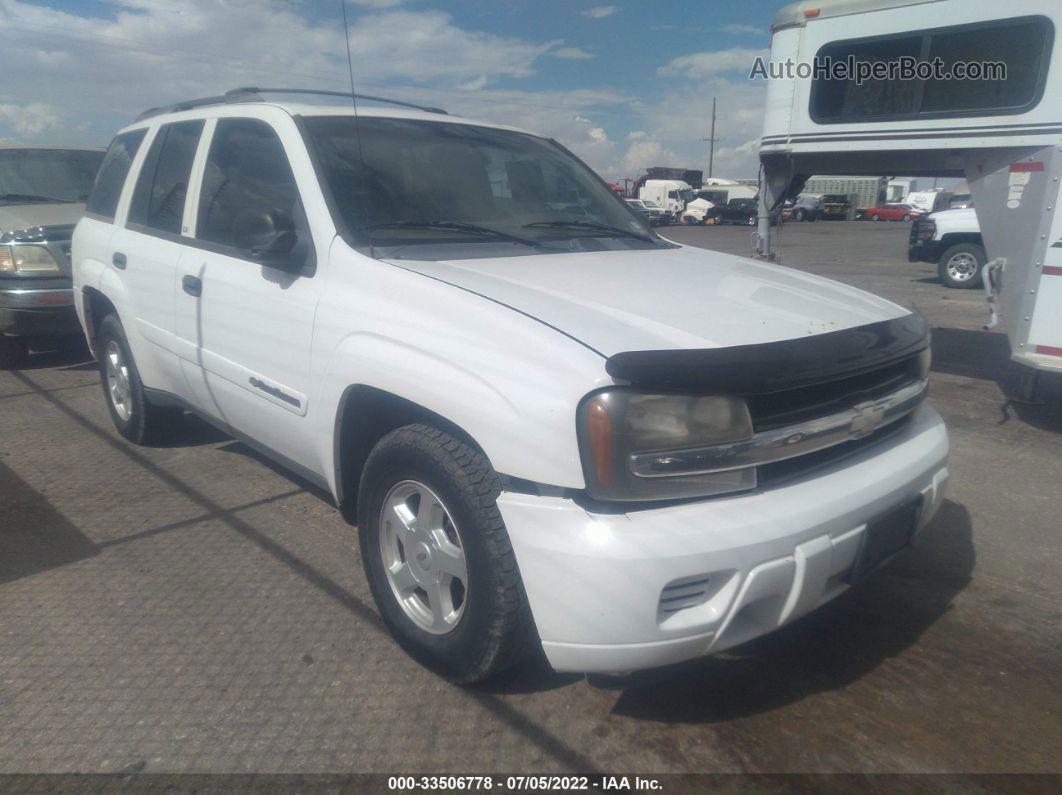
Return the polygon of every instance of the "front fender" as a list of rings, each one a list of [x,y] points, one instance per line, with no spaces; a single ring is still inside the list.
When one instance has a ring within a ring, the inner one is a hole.
[[[324,372],[317,389],[319,397],[314,418],[320,468],[337,495],[334,429],[346,389],[359,384],[400,397],[455,424],[478,444],[498,472],[537,482],[572,488],[584,487],[575,423],[577,404],[588,391],[613,381],[605,372],[603,358],[540,322],[460,288],[348,251],[329,267],[330,284],[316,314],[314,347],[317,371]]]

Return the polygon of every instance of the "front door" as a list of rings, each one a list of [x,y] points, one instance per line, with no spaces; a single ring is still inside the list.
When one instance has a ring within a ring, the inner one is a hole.
[[[292,170],[277,132],[263,120],[242,118],[222,118],[215,121],[209,147],[202,169],[194,234],[196,245],[186,250],[179,265],[176,292],[181,361],[193,399],[201,409],[295,463],[308,466],[312,460],[306,424],[309,410],[311,341],[320,279],[315,278],[315,251]],[[293,219],[297,239],[289,257],[295,266],[276,267],[263,263],[262,255],[243,247],[239,229],[254,213]]]

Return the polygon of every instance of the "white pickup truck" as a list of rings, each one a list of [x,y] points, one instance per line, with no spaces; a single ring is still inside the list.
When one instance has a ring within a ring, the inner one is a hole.
[[[381,616],[405,649],[457,681],[476,681],[512,664],[538,644],[556,670],[619,673],[714,654],[794,620],[841,593],[908,545],[940,506],[947,477],[948,437],[939,415],[924,402],[930,357],[925,319],[884,299],[806,273],[662,240],[586,166],[549,138],[436,111],[266,101],[256,89],[149,111],[114,138],[73,241],[75,303],[99,363],[104,399],[119,434],[138,444],[176,430],[185,411],[192,411],[328,491],[346,517],[357,520],[362,564]]]
[[[982,274],[987,258],[974,207],[940,211],[913,220],[909,238],[908,259],[912,262],[926,262],[936,264],[941,280],[946,286],[956,288],[975,288],[982,285]]]

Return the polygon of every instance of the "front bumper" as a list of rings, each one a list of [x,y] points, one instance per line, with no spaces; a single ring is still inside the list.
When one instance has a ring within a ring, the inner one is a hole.
[[[616,515],[590,514],[570,500],[505,493],[497,500],[513,545],[544,650],[555,670],[618,673],[669,664],[720,651],[766,633],[810,611],[847,589],[845,578],[854,565],[868,523],[919,497],[918,528],[925,525],[941,503],[947,476],[948,438],[939,414],[923,404],[901,431],[872,448],[795,482],[750,495],[722,498]]]
[[[49,279],[34,283],[0,284],[0,332],[9,336],[30,337],[42,337],[61,336],[80,333],[80,328],[73,305],[73,293],[69,281]]]
[[[942,247],[938,242],[932,241],[928,241],[923,243],[910,244],[908,250],[908,262],[925,262],[935,264],[937,263],[942,252]]]

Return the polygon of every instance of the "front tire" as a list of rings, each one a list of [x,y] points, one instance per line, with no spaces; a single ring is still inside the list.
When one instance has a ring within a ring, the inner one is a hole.
[[[875,213],[870,216],[870,220],[874,222],[877,222],[881,220],[881,216]]]
[[[114,425],[122,436],[135,444],[146,445],[154,443],[163,438],[179,424],[183,412],[175,408],[154,406],[145,397],[143,384],[133,358],[121,323],[114,314],[109,314],[101,321],[96,340],[102,386],[106,403]]]
[[[450,434],[425,424],[401,427],[382,438],[368,457],[360,482],[358,506],[359,541],[364,569],[379,613],[399,644],[413,657],[458,683],[478,682],[520,662],[527,655],[536,639],[530,611],[510,541],[495,500],[501,491],[498,478],[483,455]]]
[[[987,257],[982,246],[972,243],[961,243],[949,247],[941,256],[938,266],[939,275],[944,285],[951,288],[966,289],[972,289],[982,285],[983,270]]]

